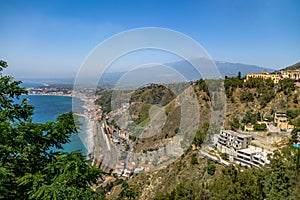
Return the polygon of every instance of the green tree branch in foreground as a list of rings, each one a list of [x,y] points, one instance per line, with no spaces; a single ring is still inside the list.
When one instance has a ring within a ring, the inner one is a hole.
[[[62,150],[62,145],[70,141],[69,138],[71,134],[77,132],[72,113],[64,114],[58,117],[56,122],[47,122],[42,124],[32,123],[33,106],[27,104],[29,100],[25,99],[20,103],[16,103],[14,99],[19,99],[22,94],[26,94],[26,89],[20,87],[20,81],[16,81],[11,77],[2,75],[3,69],[7,67],[7,63],[0,60],[0,199],[101,199],[102,197],[92,190],[89,185],[95,182],[101,171],[90,165],[83,155],[77,151],[70,153],[55,150],[55,149]]]

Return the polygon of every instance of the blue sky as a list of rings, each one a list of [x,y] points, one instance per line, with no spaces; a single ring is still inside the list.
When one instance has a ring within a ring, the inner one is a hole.
[[[202,45],[215,60],[253,64],[270,68],[280,68],[300,61],[300,1],[282,0],[258,0],[246,1],[242,0],[204,1],[199,0],[195,1],[158,0],[122,1],[88,1],[70,0],[32,1],[0,0],[1,11],[0,16],[0,59],[6,60],[10,66],[7,72],[17,77],[71,77],[75,75],[80,65],[92,49],[101,42],[116,33],[134,28],[147,27],[160,27],[172,29],[188,35]]]

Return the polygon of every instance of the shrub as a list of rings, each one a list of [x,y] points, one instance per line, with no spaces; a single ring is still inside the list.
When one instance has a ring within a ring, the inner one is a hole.
[[[195,152],[193,155],[192,153],[191,164],[193,165],[200,164],[198,162],[197,155]]]
[[[249,91],[242,91],[240,95],[240,101],[245,103],[249,102],[253,102],[254,100],[254,95]]]
[[[215,174],[216,166],[214,164],[210,163],[209,163],[207,167],[207,173],[210,175],[214,175]]]

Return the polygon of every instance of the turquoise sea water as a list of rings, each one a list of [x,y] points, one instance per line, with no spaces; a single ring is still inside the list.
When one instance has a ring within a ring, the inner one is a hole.
[[[29,104],[34,106],[35,108],[33,117],[33,121],[37,123],[43,123],[47,121],[55,121],[57,117],[61,114],[66,113],[72,111],[72,97],[64,96],[58,96],[38,95],[24,95],[20,98],[29,98]],[[80,120],[83,124],[81,128],[82,130],[80,137],[78,134],[72,134],[70,138],[71,142],[63,145],[64,151],[70,152],[76,150],[81,150],[84,155],[86,155],[87,151],[82,141],[80,138],[85,139],[86,135],[86,123],[84,118],[80,117]],[[83,105],[84,102],[77,98],[73,98],[74,102],[75,100],[77,105]]]

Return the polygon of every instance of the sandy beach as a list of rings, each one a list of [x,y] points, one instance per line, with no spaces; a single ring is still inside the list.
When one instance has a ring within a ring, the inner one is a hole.
[[[88,154],[86,155],[90,155],[94,153],[94,144],[95,126],[95,120],[94,122],[95,116],[95,105],[93,100],[92,99],[88,99],[87,97],[79,95],[80,96],[75,96],[84,102],[82,108],[84,108],[84,111],[80,113],[75,113],[79,116],[85,117],[84,118],[87,124],[86,135],[86,137],[83,142],[87,149]]]

